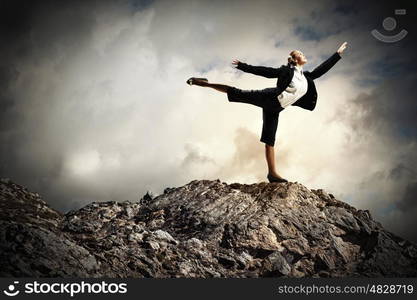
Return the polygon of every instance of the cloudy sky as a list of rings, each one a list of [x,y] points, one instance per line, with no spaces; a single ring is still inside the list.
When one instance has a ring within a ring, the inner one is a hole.
[[[259,141],[262,124],[261,108],[241,103],[229,103],[225,95],[214,90],[185,84],[190,76],[206,77],[213,82],[224,83],[244,89],[259,89],[275,86],[276,80],[243,73],[230,65],[234,58],[253,65],[278,66],[285,64],[288,52],[297,48],[306,54],[308,62],[303,69],[311,70],[335,52],[345,40],[349,43],[340,61],[326,74],[315,81],[319,96],[315,111],[288,106],[280,115],[275,147],[278,173],[289,180],[299,182],[312,189],[322,188],[359,209],[366,209],[390,231],[417,242],[417,122],[415,88],[416,80],[416,28],[412,21],[417,17],[408,1],[382,5],[380,1],[359,2],[355,1],[152,1],[121,0],[115,1],[9,1],[0,1],[1,28],[0,65],[0,174],[41,194],[51,206],[63,212],[80,207],[92,201],[138,200],[147,190],[159,195],[167,187],[181,186],[195,179],[219,179],[225,182],[252,183],[266,181],[267,171],[263,144]],[[374,28],[386,35],[394,35],[404,29],[409,32],[403,39],[394,43],[384,43],[370,35]],[[396,27],[390,31],[383,27],[383,20],[388,17],[394,18]],[[394,9],[406,9],[406,15],[395,15]]]

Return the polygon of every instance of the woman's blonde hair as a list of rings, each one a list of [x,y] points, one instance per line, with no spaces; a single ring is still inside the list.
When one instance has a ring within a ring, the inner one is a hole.
[[[292,50],[294,51],[291,51],[288,57],[288,61],[287,65],[289,66],[291,65],[295,66],[297,63],[297,59],[296,61],[295,55],[297,52],[297,50]]]

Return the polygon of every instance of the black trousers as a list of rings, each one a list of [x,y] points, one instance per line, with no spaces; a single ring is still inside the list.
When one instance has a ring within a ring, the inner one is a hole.
[[[278,124],[279,114],[284,108],[282,108],[277,98],[278,94],[278,88],[268,88],[260,90],[242,90],[234,87],[230,87],[227,92],[227,97],[230,102],[238,102],[245,103],[257,106],[262,108],[263,112],[263,123],[261,136],[260,141],[274,147],[276,134]]]

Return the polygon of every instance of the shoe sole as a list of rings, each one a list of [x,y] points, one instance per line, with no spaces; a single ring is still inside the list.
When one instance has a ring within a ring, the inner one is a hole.
[[[272,180],[274,181],[269,181],[269,183],[286,183],[289,181],[285,180]]]
[[[186,84],[193,85],[193,80],[202,80],[208,82],[208,79],[204,78],[197,78],[193,77],[189,79],[185,82],[188,83]]]
[[[270,183],[274,182],[283,183],[288,182],[288,180],[274,177],[270,176],[267,176],[267,178]]]

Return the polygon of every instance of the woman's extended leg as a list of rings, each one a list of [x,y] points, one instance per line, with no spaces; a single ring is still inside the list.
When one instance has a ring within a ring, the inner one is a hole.
[[[260,90],[242,90],[225,84],[209,83],[208,81],[197,78],[193,78],[192,84],[204,87],[209,87],[221,92],[226,93],[229,101],[232,102],[238,102],[245,103],[257,106],[267,110],[271,112],[278,112],[284,109],[280,105],[276,95],[279,88],[267,88]]]
[[[227,91],[230,87],[230,86],[222,84],[217,84],[211,83],[201,80],[194,80],[193,83],[195,85],[197,85],[205,87],[210,87],[217,90],[221,92],[227,93]]]

